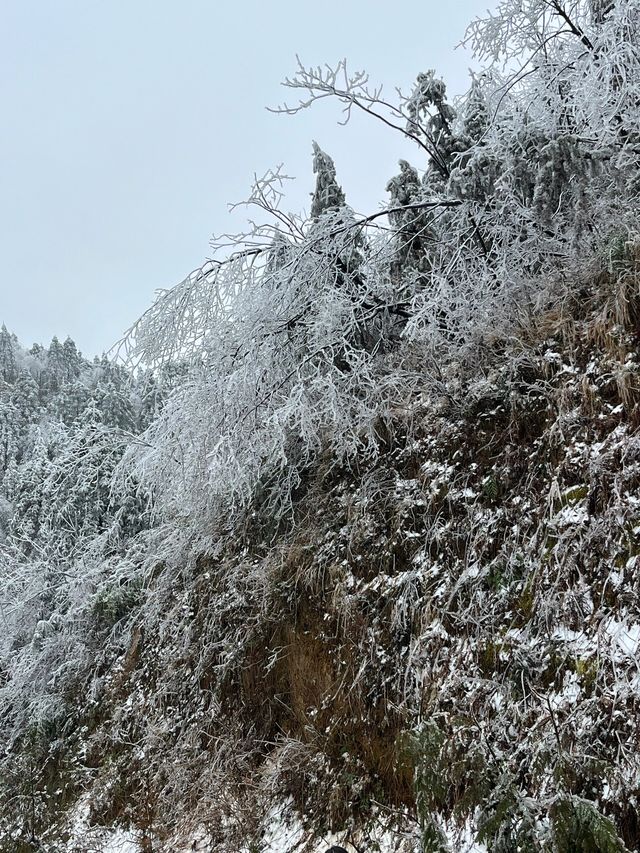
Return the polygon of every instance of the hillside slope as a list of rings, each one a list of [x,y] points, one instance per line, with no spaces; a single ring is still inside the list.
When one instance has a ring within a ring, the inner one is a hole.
[[[637,243],[629,243],[624,262],[585,283],[561,309],[551,309],[507,339],[488,340],[484,370],[458,365],[444,384],[440,398],[427,397],[398,412],[376,458],[343,469],[329,464],[310,470],[297,496],[291,526],[276,532],[251,525],[221,552],[181,565],[158,565],[148,585],[143,619],[135,615],[109,656],[99,657],[90,690],[97,696],[77,721],[70,766],[81,755],[94,823],[131,823],[166,850],[202,826],[223,851],[259,839],[275,802],[303,821],[310,842],[330,831],[366,850],[384,826],[401,846],[403,837],[433,836],[432,850],[442,829],[454,840],[472,831],[493,850],[539,850],[553,837],[554,849],[619,850],[616,833],[631,850],[638,849],[638,728],[640,618],[636,567],[640,550],[640,388],[638,384],[640,255]],[[582,839],[580,847],[560,846],[564,836]]]
[[[640,849],[638,752],[640,486],[640,0],[502,0],[486,18],[471,24],[467,40],[484,69],[454,106],[434,70],[419,74],[410,95],[393,104],[348,64],[299,69],[285,84],[303,99],[282,111],[296,114],[326,97],[380,121],[417,145],[419,167],[401,160],[384,209],[362,216],[349,207],[332,158],[313,143],[314,189],[309,217],[284,212],[281,168],[256,179],[247,203],[253,210],[246,234],[214,241],[215,257],[157,298],[119,349],[128,369],[51,358],[65,346],[18,355],[44,382],[16,374],[11,335],[0,334],[2,466],[0,568],[0,852],[88,853],[122,841],[147,853],[175,850],[317,852],[328,838],[352,851],[539,853],[616,853]]]

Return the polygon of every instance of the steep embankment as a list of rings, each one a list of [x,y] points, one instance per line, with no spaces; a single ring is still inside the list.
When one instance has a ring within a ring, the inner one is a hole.
[[[439,830],[472,832],[494,850],[564,849],[619,850],[612,825],[630,849],[638,849],[638,727],[640,618],[637,561],[640,554],[639,312],[637,245],[629,244],[617,265],[575,290],[565,303],[528,321],[508,339],[487,340],[482,370],[459,364],[444,378],[440,399],[413,400],[397,411],[393,430],[381,430],[379,456],[348,468],[314,468],[297,497],[290,529],[270,531],[258,507],[250,525],[217,555],[203,555],[185,566],[158,566],[139,617],[134,616],[121,654],[99,663],[100,698],[80,746],[91,771],[92,811],[96,822],[131,821],[158,844],[200,824],[222,851],[259,837],[264,817],[277,801],[298,815],[312,840],[330,829],[365,848],[382,826],[422,835],[425,849],[440,850]]]
[[[461,850],[464,838],[499,851],[620,851],[638,847],[638,597],[636,564],[640,548],[638,405],[639,251],[640,147],[640,0],[501,0],[465,36],[481,69],[455,107],[435,70],[419,73],[409,95],[390,102],[364,72],[349,72],[347,63],[299,68],[284,84],[299,100],[281,110],[294,115],[325,99],[384,123],[418,147],[387,184],[388,204],[369,216],[353,213],[331,156],[314,145],[311,216],[284,213],[282,169],[269,170],[252,184],[246,232],[213,240],[213,258],[159,297],[132,328],[121,351],[148,370],[134,375],[132,394],[102,365],[85,365],[71,343],[19,354],[28,372],[21,379],[10,334],[0,334],[2,452],[0,580],[0,850],[56,852],[65,817],[137,831],[143,851],[177,850],[197,830],[217,852],[264,847],[264,822],[296,815],[310,843],[331,829],[335,839],[369,851],[377,833],[413,851]],[[72,842],[84,853],[102,841]]]

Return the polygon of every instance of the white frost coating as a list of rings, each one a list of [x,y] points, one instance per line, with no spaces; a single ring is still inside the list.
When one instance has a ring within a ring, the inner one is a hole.
[[[637,662],[638,649],[640,642],[640,623],[627,623],[613,619],[606,623],[605,629],[623,655],[636,661]]]
[[[88,799],[85,795],[74,808],[70,817],[70,839],[63,849],[66,853],[140,853],[141,848],[139,840],[133,833],[122,829],[109,829],[89,826],[89,804]]]
[[[103,844],[102,853],[140,853],[140,844],[133,839],[130,833],[121,830],[113,833],[109,833],[104,839]]]
[[[330,95],[343,104],[347,116],[359,108],[391,124],[416,144],[427,161],[425,178],[403,160],[400,175],[390,181],[389,230],[380,228],[385,212],[359,218],[346,204],[330,157],[315,147],[317,183],[313,215],[308,221],[283,211],[282,198],[286,176],[278,168],[256,181],[248,202],[263,217],[244,234],[220,239],[213,248],[226,252],[161,296],[136,326],[129,341],[137,358],[156,365],[184,356],[194,368],[140,444],[132,447],[123,464],[147,482],[167,516],[189,526],[194,518],[220,520],[240,512],[257,493],[276,516],[287,512],[306,468],[326,448],[340,461],[360,451],[375,453],[377,433],[418,387],[436,393],[449,366],[545,299],[569,270],[574,277],[602,246],[602,223],[615,222],[619,233],[634,228],[638,154],[634,139],[640,95],[640,56],[635,48],[640,27],[640,0],[620,3],[595,26],[588,2],[571,3],[570,22],[547,0],[505,0],[489,18],[472,24],[467,39],[479,58],[492,63],[455,110],[446,102],[446,86],[430,72],[420,75],[413,93],[393,107],[361,72],[350,73],[344,61],[335,68],[300,68],[285,84],[303,97],[299,104],[281,109],[293,114]],[[585,523],[584,507],[565,507],[556,518],[560,527]],[[552,371],[560,353],[550,346],[544,358]],[[606,247],[612,265],[621,250],[617,243]],[[502,60],[517,70],[505,75],[500,69]]]

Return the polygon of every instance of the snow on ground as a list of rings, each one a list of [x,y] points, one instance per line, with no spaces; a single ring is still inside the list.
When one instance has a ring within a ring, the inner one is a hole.
[[[140,853],[141,847],[138,839],[134,833],[120,829],[108,829],[92,827],[89,824],[89,803],[87,798],[83,797],[73,810],[71,817],[71,838],[64,848],[64,853]]]
[[[133,832],[88,827],[88,804],[84,799],[75,810],[72,820],[72,838],[64,848],[65,853],[142,853],[141,841]],[[265,821],[265,832],[260,853],[293,853],[302,849],[304,841],[304,831],[298,822],[287,819],[287,807],[277,806],[272,809]],[[404,837],[394,832],[382,829],[375,839],[375,848],[381,853],[413,853],[419,846],[417,834],[412,833]],[[471,831],[457,828],[446,832],[451,849],[461,853],[486,853],[486,847],[474,841]],[[205,830],[201,830],[185,843],[180,844],[174,843],[168,849],[173,853],[207,853],[213,848]],[[321,838],[311,847],[305,847],[305,853],[325,853],[333,845],[340,845],[349,853],[361,853],[361,848],[351,844],[340,835],[328,834]],[[243,847],[238,853],[249,853],[250,847]]]

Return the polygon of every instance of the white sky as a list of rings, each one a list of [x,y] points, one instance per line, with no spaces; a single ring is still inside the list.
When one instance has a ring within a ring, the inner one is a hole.
[[[151,302],[155,290],[175,284],[208,256],[210,235],[239,228],[227,211],[227,203],[246,198],[252,177],[281,162],[297,180],[290,188],[288,209],[306,207],[312,186],[311,139],[315,139],[334,159],[348,202],[359,212],[372,212],[385,200],[384,186],[402,156],[423,168],[421,153],[392,131],[364,116],[341,128],[339,104],[326,102],[296,117],[275,116],[265,110],[296,94],[280,88],[280,81],[295,70],[295,53],[307,64],[332,63],[346,56],[352,69],[366,69],[393,97],[395,85],[408,92],[417,73],[434,67],[454,95],[467,89],[469,55],[455,48],[470,20],[485,11],[491,0],[393,0],[326,0],[314,5],[294,0],[222,2],[195,0],[2,0],[0,39],[0,99],[3,126],[0,135],[0,319],[26,345],[71,335],[88,357],[107,349]]]

